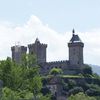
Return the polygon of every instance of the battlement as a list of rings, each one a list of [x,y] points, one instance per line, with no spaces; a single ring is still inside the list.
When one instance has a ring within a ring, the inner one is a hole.
[[[35,42],[31,44],[28,44],[29,54],[34,54],[36,55],[37,63],[37,64],[41,66],[41,73],[45,74],[49,73],[49,71],[53,68],[61,68],[64,72],[66,74],[72,73],[74,74],[79,71],[78,70],[79,69],[81,69],[81,65],[82,67],[84,63],[83,54],[83,50],[84,44],[81,40],[77,34],[76,36],[74,29],[73,32],[71,39],[68,44],[69,50],[69,60],[54,61],[50,62],[46,62],[46,54],[47,44],[41,43],[38,38],[36,38]],[[14,45],[16,46],[11,47],[12,53],[12,59],[17,62],[19,63],[21,59],[21,55],[24,53],[25,54],[27,50],[27,47],[18,45]],[[77,71],[76,70],[77,68]]]
[[[27,47],[18,45],[14,45],[16,46],[12,46],[11,49],[13,51],[15,51],[17,49],[19,51],[27,51]]]
[[[29,48],[34,46],[37,45],[43,47],[45,47],[46,49],[47,45],[48,44],[38,43],[40,44],[32,43],[34,44],[29,44],[28,46]]]
[[[46,62],[49,64],[56,64],[59,63],[57,64],[61,63],[59,64],[64,63],[69,63],[69,61],[65,60],[60,60],[62,61],[58,61]]]

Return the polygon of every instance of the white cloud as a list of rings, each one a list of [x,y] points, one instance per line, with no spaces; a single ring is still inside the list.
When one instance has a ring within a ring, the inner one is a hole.
[[[16,43],[18,41],[20,41],[22,45],[26,45],[34,42],[37,36],[39,38],[42,43],[44,43],[48,44],[47,53],[47,59],[48,61],[59,60],[64,60],[68,59],[68,48],[67,43],[68,43],[70,39],[72,34],[71,32],[59,33],[56,31],[52,29],[46,24],[45,24],[37,17],[32,15],[26,23],[22,26],[16,25],[11,24],[13,23],[6,22],[2,23],[1,21],[0,26],[0,59],[6,58],[6,56],[11,56],[11,52],[10,47]],[[84,33],[80,32],[77,33],[85,44],[84,50],[84,54],[85,58],[84,58],[86,63],[99,64],[100,66],[100,60],[99,62],[100,54],[100,31],[99,29],[95,29],[97,30],[94,30],[87,32]]]

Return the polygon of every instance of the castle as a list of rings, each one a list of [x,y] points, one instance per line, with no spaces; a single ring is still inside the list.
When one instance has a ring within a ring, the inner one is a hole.
[[[30,54],[35,54],[37,59],[37,62],[40,67],[40,73],[44,74],[44,75],[48,74],[51,69],[55,67],[57,68],[61,68],[65,74],[74,74],[81,73],[82,69],[81,71],[83,64],[84,66],[83,51],[84,44],[81,40],[78,35],[76,35],[74,30],[73,29],[72,34],[73,32],[72,37],[68,44],[69,52],[69,60],[61,61],[51,62],[47,62],[46,59],[46,52],[47,44],[44,44],[40,42],[38,38],[35,41],[35,43],[31,44],[28,45],[29,53]],[[26,54],[27,50],[27,47],[23,46],[16,45],[12,47],[11,46],[12,56],[12,61],[13,59],[16,63],[20,63],[21,59],[21,55],[24,54]]]

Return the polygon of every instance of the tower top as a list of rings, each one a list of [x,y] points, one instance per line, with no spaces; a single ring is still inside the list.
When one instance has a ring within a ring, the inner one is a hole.
[[[74,28],[72,31],[73,35],[75,32]]]
[[[73,28],[72,32],[73,34],[72,35],[72,39],[71,37],[70,43],[73,43],[82,42],[78,35],[75,34],[75,30]]]
[[[37,38],[36,37],[35,43],[40,43],[39,39]]]

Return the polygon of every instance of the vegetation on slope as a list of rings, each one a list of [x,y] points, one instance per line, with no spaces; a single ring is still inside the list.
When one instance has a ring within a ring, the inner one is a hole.
[[[62,78],[63,94],[65,94],[67,99],[67,95],[69,97],[68,100],[77,100],[74,98],[90,98],[87,100],[100,100],[100,76],[93,74],[91,68],[89,68],[85,67],[83,72],[84,72],[83,74],[75,75],[63,75],[61,69],[52,69],[50,72],[51,76],[44,77],[39,74],[39,66],[37,65],[35,57],[31,55],[26,55],[21,59],[23,59],[21,64],[17,64],[14,62],[9,58],[8,58],[5,60],[0,61],[0,87],[0,100],[55,100],[52,95],[50,91],[47,87],[45,87],[48,83],[48,79],[51,77],[58,75]],[[85,80],[81,82],[77,80],[80,79]],[[1,88],[2,83],[3,81],[3,88]],[[94,81],[92,80],[93,78],[94,80]],[[88,99],[83,99],[86,100]]]

